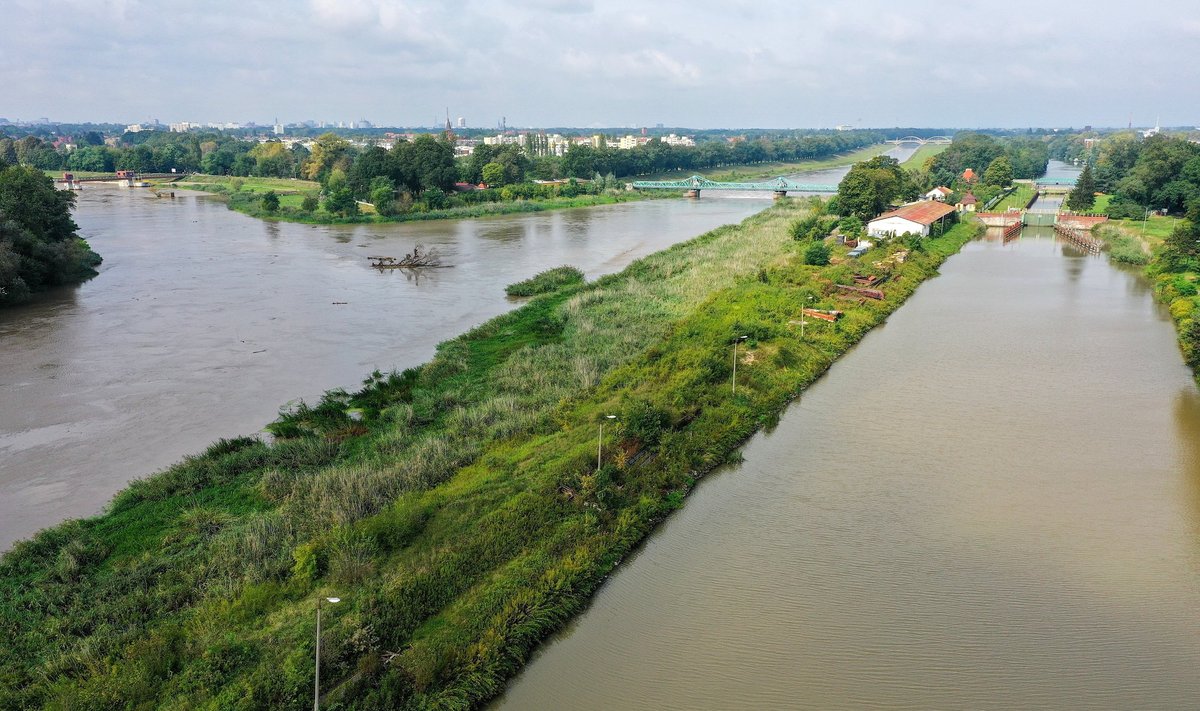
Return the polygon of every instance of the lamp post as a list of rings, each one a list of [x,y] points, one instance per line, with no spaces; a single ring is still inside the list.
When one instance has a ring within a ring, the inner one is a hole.
[[[321,629],[320,625],[321,615],[321,605],[322,599],[334,605],[342,600],[338,597],[317,597],[316,617],[317,621],[316,630],[315,665],[314,694],[314,711],[319,711],[319,693],[320,686],[319,675],[320,653]]]
[[[804,309],[807,308],[807,304],[814,300],[814,295],[808,294],[802,308],[800,323],[801,328],[800,331],[801,340],[804,341],[805,327],[806,323]]]
[[[601,420],[599,429],[598,442],[598,451],[596,472],[597,471],[598,473],[601,467],[602,455],[602,441],[604,421]],[[616,415],[605,415],[605,419],[610,419],[608,420],[616,419]]]
[[[736,395],[736,376],[737,354],[737,347],[739,342],[746,340],[748,336],[742,335],[734,339],[733,346],[733,364],[731,388],[731,395]]]

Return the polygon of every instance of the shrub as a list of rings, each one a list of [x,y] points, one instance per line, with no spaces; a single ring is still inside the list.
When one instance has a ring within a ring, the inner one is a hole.
[[[578,269],[568,265],[558,267],[544,271],[528,279],[508,285],[505,289],[507,295],[517,297],[525,297],[548,293],[584,282],[584,274]]]
[[[804,263],[809,265],[818,266],[824,266],[830,263],[831,248],[822,241],[815,241],[806,248],[804,252]]]
[[[309,195],[304,197],[301,203],[301,210],[308,212],[313,212],[317,210],[319,206],[319,200],[314,196]]]

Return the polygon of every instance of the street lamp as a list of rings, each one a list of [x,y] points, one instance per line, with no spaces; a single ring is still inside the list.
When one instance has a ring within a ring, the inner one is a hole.
[[[736,395],[736,376],[737,354],[737,346],[739,342],[746,340],[749,336],[743,335],[734,339],[733,346],[733,364],[731,388],[731,395]]]
[[[602,453],[602,441],[604,421],[601,420],[599,429],[598,444],[598,454],[596,471],[599,472],[601,467]],[[616,415],[605,415],[605,419],[610,419],[608,420],[616,419]]]
[[[805,327],[806,323],[804,310],[809,302],[813,301],[815,297],[810,294],[808,294],[802,308],[800,323],[801,328],[800,333],[801,340],[804,340]]]
[[[342,600],[338,597],[318,597],[316,609],[316,621],[317,619],[316,632],[315,665],[314,696],[314,711],[319,711],[319,698],[320,690],[319,673],[320,655],[321,629],[320,625],[321,615],[321,605],[322,599],[334,605]]]

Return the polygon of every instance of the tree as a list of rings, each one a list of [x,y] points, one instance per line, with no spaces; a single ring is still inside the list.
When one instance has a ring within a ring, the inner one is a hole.
[[[314,143],[308,160],[302,169],[303,177],[324,183],[334,169],[340,169],[345,174],[350,168],[355,153],[354,148],[349,142],[332,133],[326,133],[318,137]]]
[[[992,185],[1006,188],[1012,184],[1013,176],[1013,169],[1012,165],[1007,157],[1002,155],[994,159],[988,166],[983,175],[982,182],[986,185]]]
[[[326,190],[325,209],[332,214],[340,216],[349,216],[358,214],[358,206],[345,174],[340,168],[334,168],[331,172],[326,183]]]
[[[13,165],[0,170],[0,304],[11,304],[25,300],[33,293],[55,285],[81,281],[95,275],[94,268],[101,260],[76,233],[77,227],[69,215],[75,196],[73,192],[57,190],[52,180],[37,169]]]
[[[481,175],[482,181],[490,187],[501,187],[506,184],[504,166],[496,162],[489,162],[482,167]]]
[[[267,192],[262,196],[261,201],[262,208],[267,212],[272,214],[278,211],[280,206],[280,201],[278,196],[273,190]]]
[[[370,189],[370,201],[375,207],[377,212],[381,215],[388,216],[396,214],[395,186],[391,179],[385,176],[378,176],[371,180]]]
[[[319,202],[317,198],[311,195],[306,195],[301,202],[301,210],[312,213],[317,210],[319,206]]]
[[[255,145],[248,154],[255,160],[254,174],[263,177],[270,177],[289,178],[294,176],[295,170],[294,156],[283,143],[276,141],[271,141]]]
[[[1074,212],[1086,212],[1094,206],[1096,188],[1090,164],[1085,166],[1077,180],[1076,184],[1069,194],[1066,201],[1067,207]]]

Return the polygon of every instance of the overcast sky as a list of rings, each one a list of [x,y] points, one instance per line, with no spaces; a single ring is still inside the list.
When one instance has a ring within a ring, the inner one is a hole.
[[[505,115],[509,126],[829,127],[841,123],[867,127],[910,126],[990,127],[1152,125],[1159,114],[1164,126],[1200,124],[1200,7],[1195,0],[906,1],[902,0],[783,1],[467,0],[428,2],[401,0],[0,0],[0,117],[27,120],[45,116],[57,121],[282,121],[367,119],[379,125],[429,125],[449,112],[476,127],[492,127]]]

